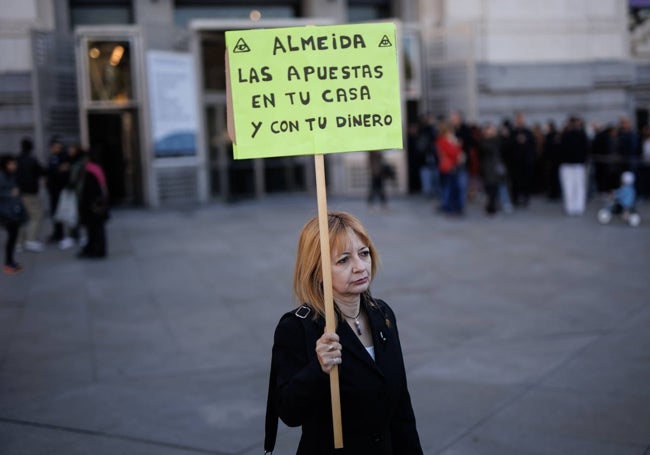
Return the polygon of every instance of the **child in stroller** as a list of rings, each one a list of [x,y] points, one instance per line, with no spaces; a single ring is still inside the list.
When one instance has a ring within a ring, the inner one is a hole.
[[[639,226],[641,218],[637,211],[635,206],[636,198],[636,193],[634,185],[635,177],[631,171],[622,172],[621,179],[621,186],[613,192],[613,193],[608,199],[604,207],[599,210],[597,215],[598,221],[602,224],[608,224],[612,219],[614,215],[621,215],[622,219],[628,224],[633,227]]]

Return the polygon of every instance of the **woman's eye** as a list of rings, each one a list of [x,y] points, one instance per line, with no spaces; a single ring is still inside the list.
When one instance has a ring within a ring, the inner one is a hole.
[[[342,264],[348,261],[348,257],[344,257],[340,259],[337,262],[337,264]]]
[[[370,251],[368,250],[363,250],[365,251],[361,251],[360,256],[363,257],[369,257],[370,255]]]

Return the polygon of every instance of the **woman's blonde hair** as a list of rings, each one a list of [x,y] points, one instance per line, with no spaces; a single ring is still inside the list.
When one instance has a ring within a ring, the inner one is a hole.
[[[317,215],[306,223],[302,229],[299,240],[293,282],[293,291],[299,305],[305,304],[312,308],[316,313],[325,316],[320,243],[319,221]],[[347,212],[337,211],[329,211],[328,216],[329,244],[331,252],[337,251],[348,239],[351,232],[357,235],[360,240],[369,248],[372,261],[371,266],[371,280],[373,279],[379,264],[379,255],[370,237],[361,222],[355,217]]]

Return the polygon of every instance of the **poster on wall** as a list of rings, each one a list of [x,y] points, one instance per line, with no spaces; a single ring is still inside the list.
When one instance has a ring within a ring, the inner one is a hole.
[[[153,139],[153,152],[155,158],[196,156],[197,151],[198,117],[196,103],[196,85],[194,63],[191,54],[165,51],[148,51],[147,56],[147,70],[150,106],[151,127]]]

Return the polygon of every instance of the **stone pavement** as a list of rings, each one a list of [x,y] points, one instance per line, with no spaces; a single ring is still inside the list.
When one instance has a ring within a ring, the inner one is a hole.
[[[77,260],[71,250],[19,255],[27,270],[19,276],[0,276],[0,454],[129,455],[262,454],[265,403],[272,334],[279,316],[293,305],[290,290],[297,235],[305,220],[317,212],[315,198],[300,196],[178,210],[116,210],[109,225],[110,257],[104,261]],[[360,199],[329,199],[330,208],[352,211],[366,224],[382,255],[383,265],[373,285],[374,294],[390,302],[397,313],[420,436],[427,455],[518,455],[528,454],[641,455],[650,453],[650,205],[640,207],[645,223],[635,230],[619,223],[600,227],[594,218],[599,203],[593,200],[585,217],[563,217],[559,204],[535,199],[529,209],[488,220],[475,204],[464,219],[449,219],[433,213],[432,203],[416,198],[393,199],[389,213],[369,212]],[[294,454],[299,431],[281,425],[276,454]]]

